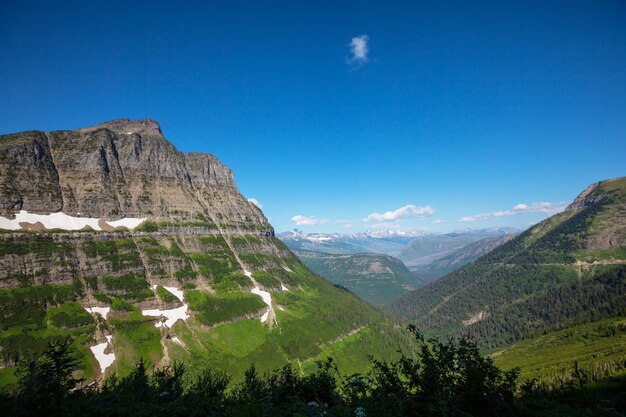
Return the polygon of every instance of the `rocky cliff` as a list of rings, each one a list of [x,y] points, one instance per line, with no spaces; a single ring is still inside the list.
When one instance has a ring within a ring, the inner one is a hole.
[[[270,226],[260,210],[241,196],[236,187],[231,170],[210,154],[195,153],[183,154],[164,138],[157,122],[150,120],[131,121],[122,119],[78,130],[49,132],[30,131],[2,136],[0,140],[0,216],[11,217],[16,211],[25,210],[32,213],[46,213],[62,212],[68,215],[114,220],[127,217],[149,217],[156,221],[207,221],[230,228],[242,227],[246,229],[269,230]]]

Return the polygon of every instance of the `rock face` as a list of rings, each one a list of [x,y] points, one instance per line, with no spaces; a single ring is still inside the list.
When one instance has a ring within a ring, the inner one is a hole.
[[[245,200],[237,190],[231,170],[210,154],[193,153],[183,154],[164,138],[157,122],[150,120],[131,121],[124,119],[72,131],[41,132],[33,131],[0,136],[0,216],[9,217],[20,210],[36,213],[51,213],[61,211],[68,215],[101,218],[108,220],[149,215],[155,220],[196,220],[205,218],[215,224],[230,227],[242,226],[262,230],[271,230],[267,220],[259,209]]]

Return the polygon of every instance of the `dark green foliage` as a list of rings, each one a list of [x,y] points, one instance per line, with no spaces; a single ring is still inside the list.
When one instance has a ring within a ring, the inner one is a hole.
[[[177,298],[170,292],[160,285],[158,285],[156,289],[157,294],[161,300],[165,303],[173,303],[178,301],[178,298]]]
[[[111,309],[114,311],[121,311],[132,312],[134,309],[133,304],[125,300],[124,300],[117,298],[113,298],[111,304]]]
[[[112,298],[104,294],[99,293],[95,293],[97,294],[94,294],[94,297],[97,301],[109,304],[111,304],[113,300],[112,299]]]
[[[116,291],[120,291],[131,292],[131,291],[144,289],[149,287],[148,283],[144,277],[131,274],[127,274],[122,276],[107,276],[103,277],[103,282],[105,287],[109,290]]]
[[[23,236],[0,239],[0,256],[11,255],[25,256],[31,254],[45,256],[49,256],[56,253],[66,254],[72,250],[71,246],[67,243],[56,242],[51,234],[30,234]]]
[[[36,328],[45,326],[46,307],[62,304],[67,301],[73,301],[82,295],[82,287],[77,281],[70,285],[42,285],[29,287],[10,289],[4,289],[0,290],[0,329],[5,330],[15,326],[32,325]]]
[[[9,415],[44,416],[63,415],[72,410],[76,412],[71,401],[72,394],[71,390],[83,379],[73,377],[73,373],[79,368],[80,360],[69,349],[69,338],[59,342],[50,343],[42,356],[21,362],[17,372],[19,382],[18,391],[14,394],[15,404],[14,413],[9,412]]]
[[[252,275],[256,281],[264,287],[269,288],[280,288],[280,281],[274,277],[272,273],[268,271],[255,271]]]
[[[235,293],[224,296],[213,296],[209,294],[194,290],[185,293],[185,297],[189,305],[189,308],[197,312],[196,316],[203,324],[210,325],[231,320],[257,312],[266,306],[258,296],[247,293]]]
[[[297,254],[302,262],[315,273],[333,283],[348,289],[365,300],[377,305],[385,304],[399,297],[407,292],[407,288],[417,288],[421,284],[400,260],[386,255],[367,253],[344,255],[335,255],[304,251],[298,251]]]
[[[502,307],[494,314],[467,328],[465,332],[480,342],[484,347],[490,347],[513,343],[525,337],[530,336],[553,329],[558,329],[575,324],[596,321],[607,317],[626,316],[626,266],[620,266],[598,274],[594,279],[577,281],[551,289],[541,294],[518,303]]]
[[[67,303],[57,307],[53,307],[47,310],[47,318],[54,327],[59,328],[75,328],[85,326],[93,323],[93,317],[78,303]]]
[[[156,222],[147,220],[149,221],[145,221],[138,226],[133,230],[136,232],[145,232],[147,233],[156,232],[159,230],[159,226]]]
[[[225,276],[217,277],[213,280],[212,285],[215,290],[220,291],[227,291],[225,292],[235,291],[250,287],[252,283],[248,277],[240,273],[232,273]]]
[[[83,244],[83,249],[86,255],[91,258],[98,258],[102,261],[110,263],[112,270],[116,272],[139,267],[142,265],[136,245],[131,238],[117,238],[119,239],[101,240],[92,240],[88,241]]]
[[[502,372],[494,366],[491,360],[480,355],[476,345],[465,339],[455,342],[426,341],[416,333],[419,349],[416,356],[404,356],[395,362],[373,361],[369,373],[342,376],[331,359],[318,362],[318,369],[305,377],[290,364],[263,376],[252,366],[246,372],[243,381],[229,386],[229,376],[206,368],[194,377],[186,377],[186,368],[178,363],[148,371],[143,360],[139,360],[130,373],[122,377],[113,375],[98,386],[79,388],[80,380],[72,376],[78,364],[68,347],[67,341],[50,345],[43,356],[21,363],[16,391],[0,394],[5,413],[16,416],[39,415],[48,417],[63,416],[168,416],[278,417],[307,416],[361,417],[365,416],[388,417],[420,416],[431,417],[455,416],[462,417],[582,416],[621,415],[626,409],[626,402],[623,397],[624,377],[618,378],[596,391],[589,389],[589,382],[580,371],[574,383],[559,390],[546,391],[532,382],[517,389],[517,371]]]
[[[183,281],[195,279],[197,277],[197,273],[190,267],[187,267],[182,269],[175,272],[175,277],[179,282],[183,282]]]
[[[93,276],[87,276],[83,278],[87,284],[87,285],[91,290],[96,291],[98,290],[98,281],[97,277]]]
[[[234,271],[234,269],[231,265],[231,257],[218,257],[218,255],[214,253],[193,253],[189,256],[197,266],[200,274],[206,277],[212,277],[214,278],[226,275]]]

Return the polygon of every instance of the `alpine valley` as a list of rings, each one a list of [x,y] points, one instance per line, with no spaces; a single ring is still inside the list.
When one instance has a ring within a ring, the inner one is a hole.
[[[274,230],[258,207],[248,201],[238,192],[231,170],[210,154],[182,153],[164,138],[156,121],[148,120],[131,121],[124,119],[76,130],[48,132],[30,131],[0,136],[0,385],[9,386],[15,381],[15,365],[23,358],[41,353],[50,342],[68,339],[80,355],[83,375],[90,381],[112,373],[128,374],[140,358],[150,367],[183,361],[191,371],[199,365],[225,371],[239,379],[252,363],[260,372],[275,369],[289,362],[305,374],[316,368],[315,361],[331,355],[342,372],[364,371],[371,356],[389,359],[412,348],[401,326],[348,291],[314,275],[274,235]]]

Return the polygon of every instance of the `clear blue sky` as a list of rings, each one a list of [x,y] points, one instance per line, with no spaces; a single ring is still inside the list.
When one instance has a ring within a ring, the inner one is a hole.
[[[242,194],[259,201],[278,231],[295,227],[294,215],[306,231],[356,231],[372,228],[425,228],[439,231],[500,225],[524,227],[556,210],[592,182],[626,174],[626,1],[449,2],[317,2],[174,2],[170,1],[124,2],[1,2],[0,7],[0,131],[73,129],[117,118],[152,118],[159,121],[165,134],[182,151],[212,152],[233,169]]]

